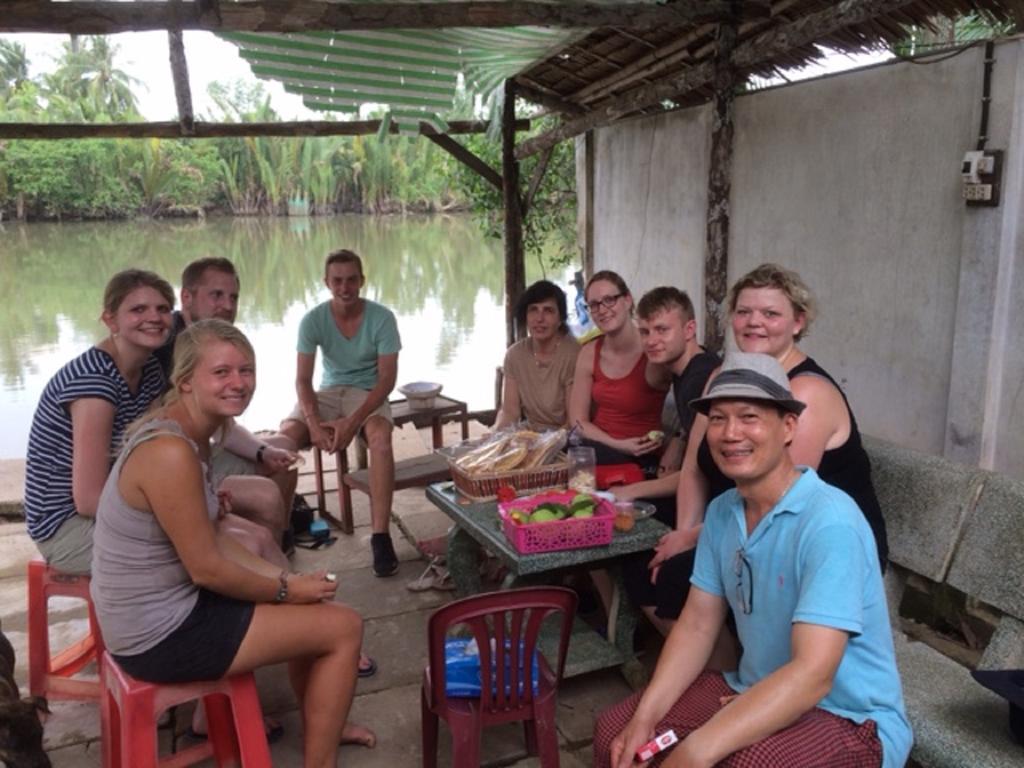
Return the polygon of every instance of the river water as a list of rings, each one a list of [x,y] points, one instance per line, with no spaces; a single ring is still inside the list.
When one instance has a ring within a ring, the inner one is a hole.
[[[310,307],[330,297],[322,281],[323,259],[329,251],[346,246],[363,256],[367,279],[364,295],[394,310],[402,339],[398,381],[430,380],[444,383],[444,393],[468,402],[471,409],[493,408],[494,374],[504,355],[503,264],[500,241],[486,240],[472,220],[464,216],[402,217],[343,216],[303,218],[224,218],[183,222],[151,221],[50,224],[0,224],[0,458],[24,458],[31,419],[42,388],[59,367],[107,333],[99,319],[105,282],[117,271],[131,267],[147,268],[164,276],[179,291],[181,270],[190,260],[207,255],[227,256],[234,262],[242,280],[238,322],[256,348],[258,385],[254,400],[241,421],[251,429],[274,428],[294,403],[295,339],[300,318]],[[527,265],[528,281],[540,278],[535,263]],[[556,278],[567,289],[565,274]]]

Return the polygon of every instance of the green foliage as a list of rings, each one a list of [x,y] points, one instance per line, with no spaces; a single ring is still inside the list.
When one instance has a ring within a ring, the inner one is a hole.
[[[286,215],[291,201],[315,216],[349,211],[380,213],[454,210],[470,202],[486,221],[489,232],[500,237],[500,195],[430,142],[414,136],[356,137],[257,137],[205,140],[0,142],[0,213],[3,217],[76,218],[152,216],[220,208],[236,215]],[[134,90],[141,84],[114,64],[118,48],[103,37],[73,37],[63,44],[55,71],[34,80],[28,78],[29,66],[23,46],[0,40],[0,122],[112,122],[138,120]],[[526,249],[539,257],[542,248],[555,248],[550,263],[562,263],[574,257],[572,146],[559,146],[525,229]],[[212,83],[208,91],[216,107],[208,119],[223,122],[279,122],[261,83]],[[498,167],[498,147],[481,136],[469,140],[475,151]],[[463,91],[452,113],[468,118],[473,113],[473,99]],[[524,187],[536,161],[532,159],[523,166]]]
[[[59,108],[64,109],[77,107],[85,121],[126,121],[138,118],[137,101],[132,89],[140,85],[140,81],[114,66],[114,59],[119,47],[112,45],[105,36],[86,37],[84,44],[73,36],[70,42],[62,44],[63,53],[54,72],[43,77],[48,89],[60,101]]]
[[[216,198],[220,191],[219,176],[220,158],[214,145],[209,142],[190,142],[182,140],[161,141],[162,151],[172,171],[172,177],[165,191],[166,197],[176,205],[195,208],[207,206]]]
[[[17,42],[0,39],[0,98],[5,98],[29,79],[28,62],[24,46]]]
[[[576,229],[575,151],[573,142],[561,142],[555,146],[542,182],[523,222],[524,251],[527,255],[536,258],[543,271],[545,266],[556,268],[573,263],[578,257]],[[504,206],[502,193],[475,172],[453,159],[449,159],[457,194],[466,199],[488,235],[499,239],[503,237],[504,227],[503,214]],[[501,144],[482,135],[474,135],[464,140],[465,145],[493,168],[501,169]],[[541,156],[536,154],[520,162],[520,196],[524,197]],[[536,135],[554,126],[550,117],[534,121],[529,135]]]
[[[977,41],[993,39],[1010,35],[1016,33],[1016,25],[1013,21],[1000,18],[987,11],[978,10],[973,12],[952,17],[936,16],[929,27],[914,25],[907,28],[907,35],[905,39],[893,46],[893,52],[899,56],[912,56],[926,53],[935,48],[954,47]]]
[[[140,194],[127,179],[128,149],[122,141],[80,140],[73,142],[53,142],[27,141],[11,142],[0,157],[10,190],[21,196],[29,217],[46,218],[74,217],[85,218],[123,217],[137,210],[141,202]]]

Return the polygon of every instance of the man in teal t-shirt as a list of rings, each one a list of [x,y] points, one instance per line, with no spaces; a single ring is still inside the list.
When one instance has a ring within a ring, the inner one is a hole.
[[[393,425],[388,398],[395,385],[401,343],[394,314],[383,306],[359,296],[365,281],[360,257],[348,249],[330,253],[325,264],[325,282],[333,298],[309,311],[301,321],[298,335],[296,384],[298,404],[282,424],[281,431],[293,441],[297,449],[314,444],[329,452],[344,451],[361,429],[367,444],[370,458],[369,474],[374,571],[377,576],[389,576],[397,572],[398,564],[389,532],[395,468],[391,442]],[[319,390],[314,389],[312,381],[318,347],[323,352],[323,377]]]
[[[863,768],[902,768],[908,757],[913,739],[903,702],[884,591],[872,531],[850,496],[820,480],[812,468],[794,466],[788,450],[805,404],[793,398],[785,372],[777,360],[764,354],[731,353],[705,395],[690,404],[707,418],[706,434],[714,462],[737,485],[710,503],[698,544],[692,584],[683,612],[667,638],[649,687],[601,714],[594,731],[595,768],[628,768],[640,746],[671,727],[681,741],[663,762],[663,766],[760,766]],[[704,669],[731,608],[743,652],[737,670],[722,674]]]

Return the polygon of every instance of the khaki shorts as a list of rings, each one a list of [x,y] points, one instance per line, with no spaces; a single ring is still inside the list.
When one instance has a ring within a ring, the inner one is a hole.
[[[318,413],[321,421],[335,420],[352,413],[364,403],[369,395],[369,391],[353,387],[337,387],[316,392]],[[373,416],[381,416],[393,425],[393,419],[389,401],[385,400],[380,406],[368,415],[366,420]],[[292,412],[286,417],[285,421],[292,420],[297,421],[305,425],[306,421],[300,404],[296,404]]]
[[[214,488],[218,488],[221,482],[229,476],[244,476],[261,475],[255,462],[237,455],[219,446],[215,446],[212,450],[210,462],[210,467]]]
[[[36,542],[37,547],[49,566],[70,574],[89,574],[91,570],[92,552],[92,542],[95,519],[81,515],[75,514],[63,522],[52,536],[45,540]]]

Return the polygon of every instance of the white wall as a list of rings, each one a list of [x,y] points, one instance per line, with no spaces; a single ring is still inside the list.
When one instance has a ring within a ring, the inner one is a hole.
[[[613,268],[623,276],[637,300],[649,289],[669,282],[689,292],[700,315],[702,308],[703,263],[706,248],[703,231],[707,193],[710,111],[704,107],[598,131],[595,138],[595,269]]]
[[[1020,227],[1024,165],[1015,155],[1024,145],[1024,59],[1019,41],[997,46],[988,148],[1007,149],[1007,175],[1000,208],[968,209],[960,199],[959,164],[964,152],[974,147],[979,129],[983,50],[978,47],[937,65],[893,64],[742,96],[737,100],[730,234],[730,281],[765,260],[798,269],[817,296],[822,313],[802,347],[843,383],[863,431],[900,443],[1024,477],[1024,348],[1009,331],[1024,324],[1024,275],[1018,263],[1024,236]],[[668,282],[686,288],[701,305],[710,112],[704,107],[605,128],[596,133],[595,202],[595,268],[618,268],[637,292]]]

